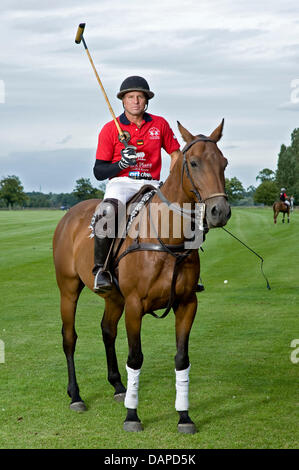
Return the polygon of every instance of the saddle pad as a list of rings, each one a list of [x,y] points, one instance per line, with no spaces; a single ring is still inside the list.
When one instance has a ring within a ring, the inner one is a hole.
[[[156,190],[152,190],[144,194],[140,201],[135,204],[133,209],[130,213],[127,222],[126,228],[126,232],[128,233],[133,221],[143,208],[149,200],[153,197],[156,192]]]

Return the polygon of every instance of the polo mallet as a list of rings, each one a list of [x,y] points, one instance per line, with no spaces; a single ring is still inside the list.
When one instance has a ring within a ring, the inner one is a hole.
[[[127,138],[124,132],[121,128],[119,124],[112,108],[102,83],[96,69],[88,49],[85,40],[83,36],[84,29],[85,27],[85,23],[84,23],[79,24],[79,25],[75,39],[75,43],[79,44],[82,40],[83,44],[95,74],[98,82],[102,90],[105,99],[113,119],[118,131],[119,135],[119,139],[123,144],[126,148],[128,146],[127,139]]]

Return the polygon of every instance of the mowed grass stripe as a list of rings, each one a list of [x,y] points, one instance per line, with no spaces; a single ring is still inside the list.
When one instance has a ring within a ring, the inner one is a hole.
[[[173,313],[161,322],[147,315],[143,320],[142,337],[144,360],[140,382],[140,399],[139,414],[145,426],[143,433],[134,434],[122,432],[125,410],[122,404],[113,403],[113,388],[108,384],[104,348],[101,338],[100,323],[105,302],[85,289],[79,301],[76,324],[78,336],[76,355],[77,376],[83,398],[88,406],[88,411],[80,416],[68,409],[69,399],[66,394],[67,376],[65,359],[62,349],[59,297],[52,260],[51,241],[56,224],[63,214],[59,211],[40,211],[0,212],[1,238],[6,244],[0,267],[1,295],[0,339],[5,341],[6,363],[0,365],[0,448],[19,448],[225,448],[298,448],[298,380],[299,366],[290,362],[291,340],[298,337],[298,257],[296,247],[299,220],[297,211],[292,217],[291,224],[273,224],[271,209],[234,209],[228,228],[264,257],[264,267],[273,290],[268,291],[260,270],[258,259],[222,230],[210,230],[201,254],[202,274],[206,290],[198,295],[199,302],[198,311],[190,337],[190,414],[200,431],[194,436],[178,435],[176,426],[174,370],[175,338]],[[125,368],[127,343],[123,317],[118,328],[117,348],[121,373],[126,382]],[[20,229],[25,222],[24,232]]]

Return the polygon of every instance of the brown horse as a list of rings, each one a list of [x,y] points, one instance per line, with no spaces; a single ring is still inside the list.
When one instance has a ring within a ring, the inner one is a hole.
[[[277,222],[277,217],[280,211],[281,213],[282,211],[283,215],[282,221],[284,224],[285,220],[285,216],[287,213],[287,218],[288,224],[290,221],[289,217],[290,213],[290,205],[285,204],[283,201],[278,201],[273,204],[274,220],[274,224],[278,223]]]
[[[188,346],[189,336],[197,308],[197,299],[196,292],[200,269],[198,249],[184,249],[184,233],[174,236],[174,230],[160,238],[162,223],[162,215],[155,227],[156,235],[138,237],[139,249],[125,253],[136,241],[128,235],[123,242],[119,251],[115,271],[119,284],[105,297],[105,309],[101,324],[103,339],[105,345],[108,371],[108,380],[115,390],[114,398],[118,401],[125,401],[127,412],[124,429],[128,431],[138,431],[143,429],[137,414],[139,374],[143,360],[140,337],[142,318],[145,314],[169,306],[169,298],[175,315],[175,323],[177,352],[175,357],[176,379],[176,409],[179,414],[178,431],[186,433],[195,433],[196,429],[188,414],[188,403],[189,365]],[[87,408],[80,396],[75,372],[74,357],[75,346],[77,337],[75,329],[75,312],[79,296],[84,286],[93,289],[93,242],[90,236],[89,224],[100,200],[88,200],[78,204],[69,210],[58,224],[54,235],[53,248],[57,282],[60,290],[62,323],[63,347],[67,362],[69,383],[67,390],[71,400],[70,407],[77,411],[83,411]],[[160,204],[163,198],[163,208],[176,202],[176,207],[181,207],[188,202],[193,208],[198,202],[205,203],[205,221],[208,228],[220,227],[226,224],[231,214],[225,191],[224,170],[228,162],[216,145],[221,136],[223,127],[223,121],[208,138],[202,135],[194,136],[178,122],[178,126],[186,145],[174,165],[161,190],[154,195],[151,204]],[[120,376],[115,349],[117,326],[124,309],[129,350],[127,362],[128,381],[126,390]],[[148,213],[145,221],[149,225],[153,223]],[[180,219],[185,216],[183,211],[175,216]]]

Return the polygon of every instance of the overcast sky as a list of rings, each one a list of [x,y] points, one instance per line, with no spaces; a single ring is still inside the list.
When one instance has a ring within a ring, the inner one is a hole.
[[[224,134],[219,146],[229,161],[226,177],[238,176],[245,187],[256,183],[256,174],[265,167],[276,169],[278,151],[282,143],[289,144],[291,131],[299,125],[299,5],[297,0],[241,0],[237,2],[232,0],[124,0],[78,1],[74,0],[28,1],[1,0],[0,115],[0,177],[14,174],[20,177],[26,191],[71,192],[80,177],[90,178],[94,185],[98,184],[92,174],[98,135],[101,128],[111,117],[82,45],[75,44],[74,40],[79,22],[86,22],[84,36],[115,113],[122,113],[121,102],[115,97],[121,82],[129,75],[140,75],[146,78],[155,94],[148,111],[166,117],[182,144],[176,125],[177,119],[194,134],[209,134],[225,118]],[[170,158],[164,153],[162,180],[167,174]]]

